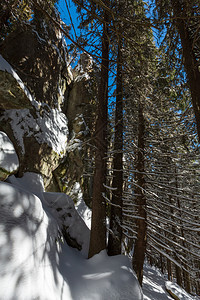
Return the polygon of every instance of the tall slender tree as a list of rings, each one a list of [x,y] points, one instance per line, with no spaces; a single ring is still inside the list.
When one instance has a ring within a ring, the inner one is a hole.
[[[199,1],[193,0],[189,2],[187,0],[181,1],[177,0],[171,1],[163,1],[157,0],[156,3],[159,14],[160,21],[165,24],[169,23],[169,18],[171,22],[171,27],[172,31],[177,31],[179,36],[182,48],[182,54],[183,59],[182,61],[184,65],[191,93],[192,103],[195,116],[198,135],[200,140],[200,88],[199,81],[200,83],[199,60],[199,54],[200,48],[199,44],[200,38],[199,26],[200,8]],[[173,35],[169,34],[172,39]],[[177,43],[175,46],[177,47]]]
[[[123,63],[122,56],[122,42],[121,31],[118,31],[119,35],[118,46],[117,63],[116,86],[116,97],[115,120],[115,133],[114,144],[113,171],[113,175],[112,190],[113,188],[112,196],[110,212],[110,227],[108,243],[108,255],[116,255],[121,254],[122,234],[122,221],[123,189],[123,92],[122,67]]]
[[[105,199],[103,196],[105,193],[106,171],[107,141],[107,134],[108,106],[108,83],[109,61],[109,15],[107,9],[104,9],[103,18],[103,30],[101,40],[102,38],[102,55],[101,66],[100,83],[98,97],[98,108],[96,125],[95,136],[95,171],[93,185],[92,212],[91,234],[90,239],[89,258],[106,248],[106,208]],[[109,9],[109,0],[105,0],[104,3]]]
[[[143,268],[146,251],[147,237],[147,225],[146,221],[147,217],[146,208],[145,183],[144,173],[145,169],[145,154],[144,156],[145,146],[144,138],[145,132],[145,124],[143,108],[143,104],[139,101],[138,108],[138,144],[136,170],[137,170],[136,177],[136,184],[135,193],[136,197],[135,202],[137,206],[138,210],[138,217],[136,221],[137,231],[137,238],[134,246],[134,250],[132,262],[133,266],[140,284],[142,285],[143,275]]]

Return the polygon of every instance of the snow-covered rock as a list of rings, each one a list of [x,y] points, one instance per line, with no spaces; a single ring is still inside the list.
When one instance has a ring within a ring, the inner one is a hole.
[[[10,125],[15,138],[22,150],[22,154],[29,149],[25,149],[26,145],[26,141],[33,136],[37,144],[46,144],[53,151],[58,155],[62,157],[65,153],[67,144],[68,134],[67,118],[63,113],[56,109],[51,109],[48,105],[44,105],[43,109],[34,113],[34,117],[28,109],[18,110],[15,109],[6,111],[1,119],[6,122],[10,121]],[[34,153],[31,154],[34,155]]]
[[[87,257],[89,248],[90,231],[83,220],[78,213],[75,208],[73,200],[70,197],[63,193],[47,193],[46,191],[43,195],[47,204],[51,209],[51,212],[55,218],[56,218],[64,236],[69,245],[75,248],[78,248],[83,253],[85,257]]]
[[[12,143],[8,137],[4,132],[0,131],[0,180],[5,180],[10,174],[14,173],[18,170],[19,164],[18,157],[15,151],[14,147]]]
[[[23,109],[19,110],[15,109],[10,110],[6,110],[0,118],[0,124],[6,132],[8,132],[15,144],[15,147],[20,161],[19,172],[21,177],[26,172],[33,172],[42,174],[46,186],[48,185],[52,177],[52,173],[59,165],[59,164],[66,152],[68,140],[68,130],[67,119],[65,115],[57,109],[52,109],[47,105],[43,105],[39,111],[32,112],[28,109]]]

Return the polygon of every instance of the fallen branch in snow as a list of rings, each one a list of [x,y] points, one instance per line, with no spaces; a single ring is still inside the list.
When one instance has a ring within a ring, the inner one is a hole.
[[[174,294],[171,290],[166,287],[166,291],[169,293],[172,298],[176,300],[180,300],[180,298]]]

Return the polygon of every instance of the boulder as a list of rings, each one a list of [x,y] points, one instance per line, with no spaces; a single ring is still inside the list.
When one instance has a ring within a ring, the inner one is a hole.
[[[66,148],[68,140],[68,124],[66,116],[61,110],[67,100],[73,76],[71,71],[67,63],[67,51],[65,42],[53,26],[44,24],[49,20],[39,19],[39,17],[33,19],[32,24],[21,24],[12,32],[8,35],[0,46],[0,52],[4,57],[0,56],[0,79],[3,83],[0,88],[0,94],[1,100],[0,109],[0,130],[5,131],[13,143],[19,158],[19,169],[17,175],[21,177],[26,172],[34,172],[43,175],[45,186],[49,185],[52,178],[52,172],[58,167],[66,152]]]
[[[42,174],[44,181],[46,187],[51,180],[53,171],[58,167],[66,152],[66,148],[68,140],[68,129],[66,116],[61,112],[55,109],[52,109],[47,106],[33,112],[27,109],[19,110],[9,110],[5,111],[0,118],[0,128],[6,132],[15,146],[19,159],[19,167],[18,176],[22,177],[25,172],[33,172]]]

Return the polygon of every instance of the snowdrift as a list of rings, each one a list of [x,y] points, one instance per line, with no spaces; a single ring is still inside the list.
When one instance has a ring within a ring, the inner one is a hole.
[[[0,263],[1,267],[0,272],[0,299],[3,300],[30,300],[34,299],[49,300],[61,299],[61,290],[65,295],[67,299],[71,299],[69,288],[67,284],[64,284],[63,279],[58,270],[58,264],[59,260],[58,253],[58,243],[56,240],[58,236],[58,228],[55,222],[47,216],[42,207],[41,202],[38,197],[18,187],[13,186],[7,183],[0,182],[0,197],[1,201],[0,208]]]
[[[54,216],[50,206],[48,207],[48,199],[50,196],[50,203],[56,201],[60,195],[61,202],[65,202],[65,210],[68,211],[67,204],[70,205],[71,213],[70,219],[73,225],[72,232],[77,239],[81,240],[80,234],[82,226],[77,216],[73,211],[71,200],[65,201],[63,194],[43,193],[41,179],[39,175],[29,173],[24,179],[17,179],[13,176],[9,179],[11,183],[0,182],[0,296],[0,300],[59,300],[63,299],[68,300],[110,300],[133,299],[138,300],[143,299],[142,293],[139,285],[130,267],[128,258],[122,256],[112,257],[108,257],[105,250],[88,261],[83,254],[87,247],[83,246],[83,253],[70,247],[64,242],[60,235],[59,222]],[[34,188],[37,195],[33,194]],[[26,190],[31,189],[32,193]],[[87,229],[85,235],[87,237]]]

